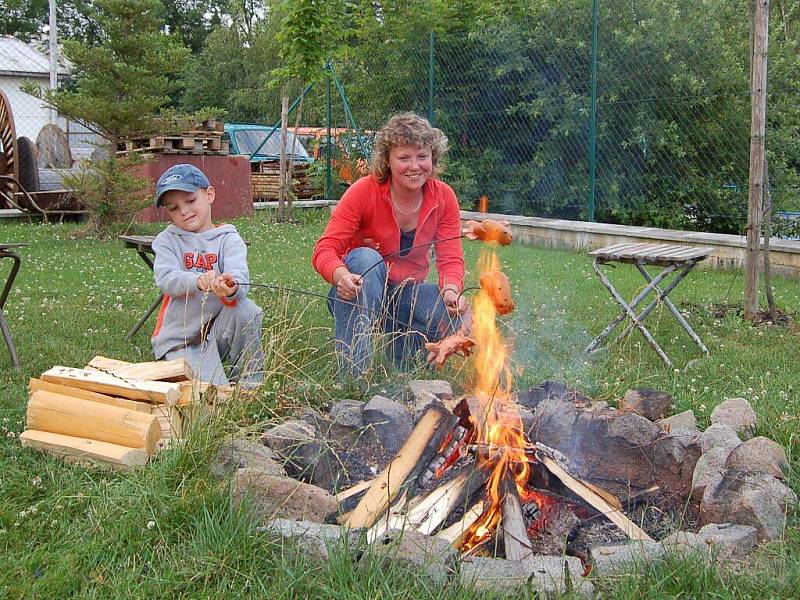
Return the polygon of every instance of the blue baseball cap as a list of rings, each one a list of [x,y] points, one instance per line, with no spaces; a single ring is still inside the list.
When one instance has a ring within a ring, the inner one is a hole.
[[[164,193],[171,190],[179,190],[187,192],[194,192],[201,188],[205,189],[210,186],[210,182],[204,173],[194,165],[183,163],[172,166],[159,177],[156,187],[155,206],[157,207],[162,205],[161,199]]]

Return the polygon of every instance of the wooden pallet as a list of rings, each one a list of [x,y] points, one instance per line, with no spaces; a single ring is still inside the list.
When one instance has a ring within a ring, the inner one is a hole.
[[[229,154],[229,141],[222,139],[221,133],[205,131],[194,131],[176,136],[156,136],[144,138],[132,138],[118,143],[117,154],[137,153],[176,153],[199,154],[218,154],[225,155]]]

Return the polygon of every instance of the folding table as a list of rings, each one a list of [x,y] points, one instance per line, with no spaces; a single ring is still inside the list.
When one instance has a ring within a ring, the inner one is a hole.
[[[0,330],[7,346],[14,368],[20,369],[21,365],[10,331],[9,327],[3,312],[6,303],[20,267],[21,259],[14,250],[28,245],[25,243],[0,243],[0,259],[7,258],[12,259],[13,263],[11,270],[8,275],[0,297]]]
[[[682,327],[706,355],[709,351],[680,312],[669,299],[668,295],[672,292],[698,263],[706,258],[713,252],[713,248],[662,244],[629,243],[612,245],[592,251],[588,254],[593,258],[593,270],[623,310],[586,348],[587,354],[597,351],[605,339],[626,319],[631,320],[619,337],[626,337],[634,327],[638,329],[662,359],[670,367],[674,366],[664,351],[644,325],[643,321],[662,301]],[[601,265],[614,263],[633,264],[648,283],[645,288],[629,303],[623,298],[600,268]],[[655,297],[638,315],[635,310],[652,292]],[[653,277],[645,267],[647,265],[660,266],[664,269]]]

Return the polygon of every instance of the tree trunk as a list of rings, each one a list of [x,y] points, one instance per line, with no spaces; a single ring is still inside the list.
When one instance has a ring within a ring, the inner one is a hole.
[[[303,109],[305,93],[305,84],[303,84],[302,88],[300,101],[297,109],[296,116],[293,140],[290,156],[290,161],[288,167],[288,199],[287,216],[290,220],[292,216],[292,202],[294,198],[293,179],[293,171],[298,133],[301,121],[301,117]]]
[[[764,165],[764,192],[766,201],[764,212],[764,241],[763,245],[764,283],[770,319],[774,320],[777,314],[777,309],[771,284],[770,240],[771,234],[771,224],[773,204],[772,203],[769,179],[768,162],[765,154]]]
[[[279,179],[278,218],[278,222],[286,222],[285,204],[287,195],[286,166],[287,126],[288,128],[288,97],[285,93],[282,97],[281,122],[280,157],[279,168]]]
[[[764,177],[764,152],[767,66],[769,10],[769,0],[756,0],[753,24],[753,51],[751,57],[752,72],[751,87],[751,138],[750,161],[747,242],[747,250],[745,259],[746,281],[744,305],[744,317],[752,322],[755,318],[758,310],[759,273],[758,260],[761,226],[763,181]]]

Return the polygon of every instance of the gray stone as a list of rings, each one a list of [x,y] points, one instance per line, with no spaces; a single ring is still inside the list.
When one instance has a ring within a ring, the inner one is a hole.
[[[739,469],[747,471],[761,471],[780,479],[785,479],[785,471],[790,466],[785,451],[779,444],[763,436],[759,436],[746,441],[735,447],[728,456],[725,467],[729,469]]]
[[[324,489],[286,477],[267,475],[256,469],[247,468],[238,470],[231,484],[231,502],[236,509],[243,505],[253,512],[260,522],[265,523],[279,517],[285,517],[291,519],[321,522],[329,515],[337,512],[338,504],[335,498]]]
[[[590,559],[593,565],[592,574],[603,577],[613,575],[617,575],[638,569],[649,563],[659,560],[664,554],[664,549],[660,543],[652,541],[634,541],[620,544],[597,546],[590,548]]]
[[[669,432],[673,429],[682,428],[696,428],[697,423],[696,418],[692,410],[687,410],[664,419],[659,420],[656,424],[662,431]]]
[[[700,447],[704,452],[708,452],[711,448],[722,447],[732,450],[737,446],[742,443],[735,431],[728,425],[724,423],[714,423],[707,428],[700,436]]]
[[[209,472],[216,477],[221,478],[228,476],[238,469],[249,467],[260,470],[266,474],[285,476],[286,472],[281,464],[276,461],[277,457],[271,449],[256,441],[243,438],[226,439],[221,445]]]
[[[501,559],[478,557],[463,560],[460,565],[460,580],[463,586],[468,587],[477,592],[492,592],[505,595],[536,594],[545,598],[554,598],[567,593],[571,589],[584,597],[591,597],[593,590],[592,584],[582,578],[583,569],[579,559],[572,557],[550,556],[536,556],[520,561],[512,561]],[[570,575],[567,579],[565,572]]]
[[[286,422],[276,426],[264,432],[262,436],[262,442],[277,453],[284,461],[284,466],[290,475],[330,489],[334,479],[334,458],[325,441],[320,439],[315,427],[303,421],[296,420]]]
[[[675,433],[671,433],[660,437],[653,446],[652,460],[658,477],[664,477],[668,474],[673,490],[688,493],[691,488],[695,467],[701,456],[701,450],[699,442],[699,430],[694,431],[686,429],[680,429]]]
[[[578,407],[571,403],[555,399],[544,399],[534,407],[534,418],[532,423],[526,431],[529,439],[539,441],[551,447],[564,451],[564,448],[571,448],[573,444],[574,426],[579,414]],[[525,407],[530,407],[521,403]]]
[[[369,551],[373,556],[388,562],[397,563],[424,570],[435,583],[442,585],[454,574],[458,553],[451,544],[439,538],[412,531],[403,531],[393,530],[385,533],[369,546]]]
[[[732,449],[741,443],[738,435],[729,425],[722,423],[715,423],[711,425],[702,433],[700,442],[702,451],[706,454],[711,448],[718,447],[724,447]]]
[[[664,392],[648,388],[635,388],[627,391],[622,399],[620,407],[623,410],[636,413],[652,421],[664,419],[669,413],[673,403],[673,398]]]
[[[454,396],[452,388],[449,382],[442,380],[413,380],[408,383],[411,399],[411,408],[416,420],[419,419],[430,404],[437,401],[441,401],[452,408],[451,403]]]
[[[357,400],[346,399],[338,402],[331,407],[330,412],[330,416],[334,423],[345,427],[358,428],[363,425],[363,419],[362,414],[365,403]]]
[[[401,404],[382,396],[376,395],[366,404],[362,413],[364,425],[372,426],[380,442],[389,453],[397,453],[413,429],[413,419],[411,413]]]
[[[614,437],[626,440],[630,445],[642,448],[653,444],[660,435],[658,428],[649,420],[641,416],[634,413],[621,413],[618,417],[611,420],[608,426],[608,435]]]
[[[725,424],[732,428],[743,439],[749,439],[754,433],[757,422],[757,417],[755,412],[745,398],[732,398],[726,400],[713,409],[710,418],[712,424],[721,423]]]
[[[573,404],[577,406],[588,406],[592,402],[590,398],[584,394],[568,387],[563,382],[547,380],[539,385],[519,393],[517,400],[519,404],[528,408],[534,410],[543,402],[563,402]]]
[[[756,528],[759,541],[775,540],[782,535],[786,522],[786,511],[797,503],[797,497],[791,489],[772,476],[762,472],[748,472],[736,469],[728,469],[715,484],[706,486],[700,508],[701,523],[705,524],[729,522],[742,525],[750,525]]]
[[[731,451],[730,448],[723,446],[716,446],[707,451],[700,457],[695,466],[692,478],[692,497],[699,501],[702,498],[706,488],[710,485],[715,485],[721,477],[725,467],[725,463]]]
[[[315,559],[326,562],[330,557],[330,550],[341,547],[347,549],[356,547],[358,540],[358,531],[346,529],[335,525],[330,525],[313,522],[279,518],[271,521],[264,526],[258,528],[259,531],[276,533],[286,540],[292,539],[297,541],[298,547]]]
[[[702,527],[698,533],[687,532],[683,531],[672,534],[662,541],[662,545],[668,550],[690,550],[695,551],[709,559],[723,560],[734,559],[738,560],[746,558],[754,549],[757,543],[757,532],[755,527],[728,523],[721,524],[711,523]]]

